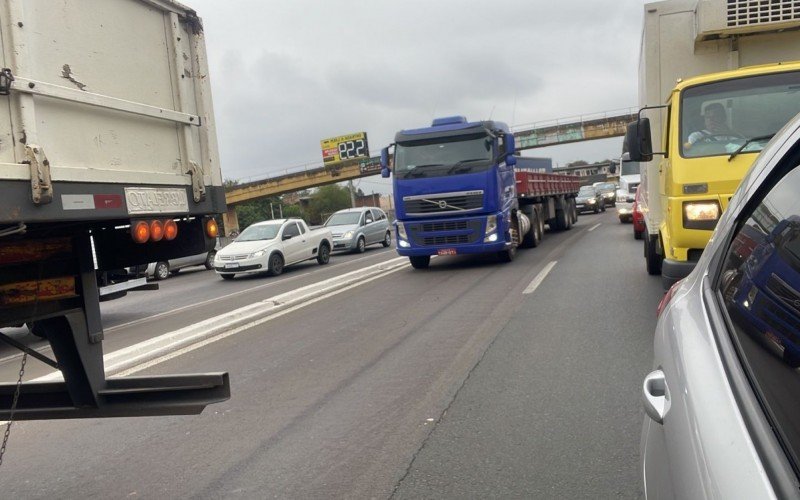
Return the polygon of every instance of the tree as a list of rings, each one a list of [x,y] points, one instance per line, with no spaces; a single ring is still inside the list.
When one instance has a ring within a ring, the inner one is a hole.
[[[350,207],[350,194],[347,188],[336,185],[329,185],[321,187],[313,194],[309,203],[307,215],[309,224],[321,224],[327,216],[339,210]]]

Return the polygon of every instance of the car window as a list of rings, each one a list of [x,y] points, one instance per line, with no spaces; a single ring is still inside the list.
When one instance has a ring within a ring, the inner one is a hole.
[[[386,217],[385,216],[380,210],[376,209],[372,209],[373,217],[375,221],[379,221],[384,219]]]
[[[800,356],[800,196],[800,167],[795,167],[779,181],[747,216],[735,232],[726,253],[718,287],[732,328],[731,334],[751,383],[759,398],[767,416],[797,470],[800,463]]]
[[[292,223],[287,224],[284,230],[283,235],[285,236],[289,236],[294,237],[299,235],[300,233],[299,231],[296,223],[292,222]]]
[[[304,226],[303,225],[298,223],[297,225],[301,234],[305,234],[306,232],[306,230]]]
[[[372,214],[370,210],[367,210],[365,213],[365,223],[367,223],[368,224],[373,222],[373,218]]]

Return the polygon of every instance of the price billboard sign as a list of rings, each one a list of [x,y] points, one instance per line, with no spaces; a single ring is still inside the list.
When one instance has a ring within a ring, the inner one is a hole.
[[[324,164],[329,165],[351,160],[365,158],[369,158],[369,152],[366,131],[321,140],[321,146]]]

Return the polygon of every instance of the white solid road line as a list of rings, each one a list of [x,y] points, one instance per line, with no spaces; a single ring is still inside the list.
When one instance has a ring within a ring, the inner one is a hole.
[[[523,294],[529,294],[533,293],[544,280],[557,263],[557,261],[551,261],[534,279],[523,292]]]
[[[158,318],[175,314],[186,310],[199,307],[225,299],[249,293],[255,291],[283,284],[329,269],[338,265],[346,265],[358,262],[362,260],[375,257],[383,253],[379,254],[375,254],[344,262],[325,267],[321,266],[316,270],[270,282],[216,297],[203,301],[191,304],[155,314],[151,316],[138,319],[104,328],[104,332],[111,332],[118,329],[131,326],[142,323],[151,321]]]
[[[587,230],[590,232],[592,231],[601,225],[602,225],[602,223],[598,223]]]

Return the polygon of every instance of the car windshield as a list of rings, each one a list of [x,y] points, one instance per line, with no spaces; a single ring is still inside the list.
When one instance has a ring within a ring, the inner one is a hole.
[[[604,191],[602,192],[609,191],[613,191],[617,190],[615,184],[611,183],[602,183],[604,184],[600,184],[595,188],[599,191]]]
[[[800,100],[797,93],[800,88],[800,71],[734,79],[687,88],[682,94],[681,117],[681,156],[688,158],[723,155],[728,156],[736,152],[748,153],[761,151],[770,139],[786,122],[800,111]]]
[[[595,195],[595,189],[589,186],[583,186],[585,187],[581,187],[578,193],[578,196],[590,197]]]
[[[234,240],[238,242],[264,240],[270,240],[276,238],[282,224],[264,224],[262,225],[252,225],[247,228]]]
[[[328,226],[351,225],[358,224],[361,216],[361,212],[343,212],[341,213],[335,213],[326,221],[324,225]]]
[[[482,171],[492,167],[492,149],[493,139],[483,134],[474,135],[409,142],[397,144],[395,152],[395,164],[394,171],[397,178],[402,179],[443,176]]]

